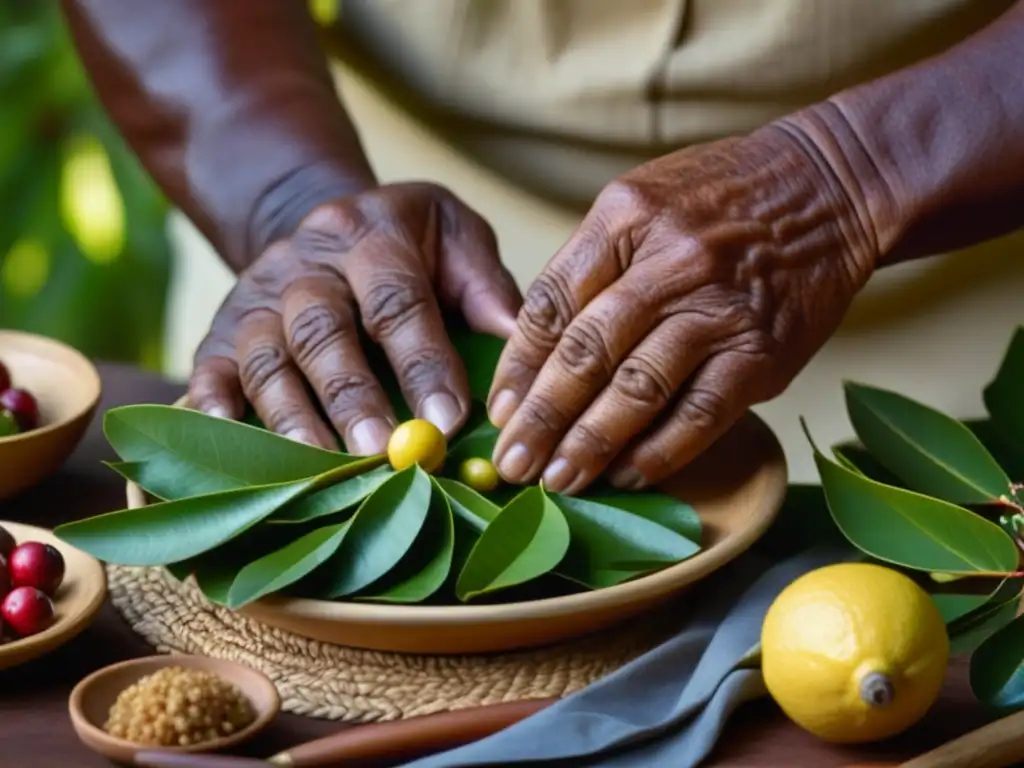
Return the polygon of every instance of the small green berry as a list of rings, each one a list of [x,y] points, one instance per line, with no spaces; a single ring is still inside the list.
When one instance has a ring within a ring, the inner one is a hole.
[[[471,488],[482,493],[490,492],[497,488],[500,482],[500,477],[492,462],[482,458],[471,458],[462,462],[459,468],[459,476],[462,482]]]

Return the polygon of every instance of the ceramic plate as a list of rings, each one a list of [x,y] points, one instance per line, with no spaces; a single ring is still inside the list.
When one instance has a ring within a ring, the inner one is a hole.
[[[635,616],[675,596],[744,552],[762,535],[777,515],[787,491],[787,469],[781,446],[767,425],[751,412],[707,452],[661,489],[694,506],[704,526],[703,550],[695,556],[656,573],[609,588],[565,596],[500,605],[416,606],[339,602],[271,596],[242,607],[240,612],[261,622],[311,639],[354,647],[395,652],[442,654],[493,652],[548,644],[586,634]],[[136,508],[148,502],[139,486],[127,484],[128,506]]]
[[[1,525],[13,535],[19,544],[30,541],[36,541],[54,546],[63,555],[66,570],[64,580],[53,600],[55,608],[55,621],[50,627],[39,634],[0,645],[0,670],[12,667],[39,657],[65,644],[87,627],[102,605],[107,593],[106,573],[101,563],[89,555],[61,541],[48,530],[12,522],[0,521]]]

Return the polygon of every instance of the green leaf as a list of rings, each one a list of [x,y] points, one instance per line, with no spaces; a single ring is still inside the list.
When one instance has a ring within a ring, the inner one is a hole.
[[[555,570],[557,574],[593,589],[608,587],[638,575],[684,560],[701,550],[697,544],[669,528],[614,506],[599,503],[589,500],[556,494],[548,494],[564,515],[569,527],[571,536],[568,551]]]
[[[547,573],[556,567],[566,554],[570,540],[570,529],[564,516],[557,506],[538,485],[526,489],[511,501],[486,528],[475,544],[458,578],[456,589],[458,598],[465,602],[475,597],[524,583]]]
[[[989,419],[965,420],[964,425],[972,431],[975,435],[985,446],[1012,480],[1019,482],[1024,481],[1024,444],[1017,446],[1010,442],[999,426]]]
[[[702,541],[702,526],[699,516],[693,507],[667,494],[649,492],[645,493],[604,492],[594,495],[588,495],[584,498],[590,502],[620,509],[658,524],[698,544]]]
[[[394,473],[389,465],[375,467],[370,471],[305,496],[287,505],[272,515],[268,522],[274,524],[286,524],[305,523],[315,519],[347,510],[363,501]]]
[[[1021,391],[1024,386],[1024,325],[1016,329],[999,368],[996,374],[983,390],[983,400],[987,411],[1008,442],[1018,450],[1024,452],[1024,398]]]
[[[324,582],[316,587],[317,592],[329,598],[339,598],[362,590],[382,577],[398,564],[413,544],[424,525],[429,507],[432,488],[429,476],[415,465],[392,475],[364,500],[352,518],[350,530],[338,550],[323,568]]]
[[[302,444],[268,431],[239,422],[209,416],[193,410],[161,405],[130,405],[112,409],[104,416],[104,430],[108,440],[123,462],[147,463],[144,488],[160,498],[181,499],[256,485],[264,485],[292,481],[318,474],[363,459]],[[378,463],[383,463],[383,457],[371,457]]]
[[[452,567],[455,544],[455,534],[453,514],[446,496],[439,486],[432,480],[433,487],[427,517],[424,525],[409,551],[396,567],[359,597],[366,600],[395,603],[417,603],[426,600],[436,593],[447,581]]]
[[[969,678],[972,690],[979,701],[998,710],[1016,710],[1024,706],[1024,614],[999,628],[979,645],[971,657]]]
[[[344,539],[352,523],[351,519],[337,524],[325,526],[310,532],[269,554],[250,563],[240,570],[231,582],[227,596],[227,606],[236,609],[269,594],[279,591],[295,583],[308,575],[334,555]]]
[[[869,478],[881,483],[898,487],[905,487],[905,483],[880,464],[861,444],[855,441],[841,443],[833,446],[831,450],[837,461],[846,468],[859,473]]]
[[[239,489],[179,500],[156,503],[142,508],[121,510],[58,526],[54,532],[60,539],[106,562],[129,566],[157,566],[187,560],[221,545],[266,518],[282,506],[315,487],[318,477],[293,482]]]
[[[440,477],[435,479],[439,486],[446,494],[453,513],[478,532],[482,532],[500,513],[501,508],[476,491],[457,481],[446,478]]]
[[[960,619],[987,604],[992,595],[980,594],[935,593],[930,596],[942,615],[945,622],[949,624]]]
[[[506,343],[503,339],[485,334],[476,333],[457,323],[448,326],[450,340],[466,367],[471,398],[486,402],[498,361]]]
[[[904,482],[911,490],[957,504],[979,504],[995,502],[1008,491],[1011,481],[978,439],[960,422],[930,407],[888,390],[847,382],[845,386],[847,409],[858,438],[875,459]]]
[[[950,650],[952,654],[965,654],[972,653],[993,633],[1013,620],[1018,612],[1021,594],[1020,580],[1013,580],[1005,583],[996,591],[992,599],[980,608],[951,622],[947,628],[950,639]]]
[[[999,526],[958,506],[910,491],[878,483],[827,459],[814,445],[808,432],[828,505],[835,522],[850,543],[872,557],[908,568],[952,573],[1013,571],[1017,567],[1018,553],[1016,545]]]
[[[482,458],[490,461],[493,455],[494,448],[499,435],[499,430],[487,419],[486,412],[482,403],[474,402],[473,409],[467,423],[449,450],[445,465],[446,473],[455,477],[462,462],[471,458]]]

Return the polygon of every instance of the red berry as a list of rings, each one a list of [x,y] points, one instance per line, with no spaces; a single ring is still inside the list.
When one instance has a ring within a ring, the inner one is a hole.
[[[27,586],[20,586],[11,591],[0,604],[0,615],[11,631],[22,638],[39,633],[49,626],[54,616],[54,606],[49,597],[39,589]]]
[[[30,393],[23,389],[11,388],[0,392],[0,409],[5,409],[11,412],[23,431],[35,429],[38,423],[38,408],[36,400]]]
[[[10,388],[11,384],[11,379],[9,371],[4,364],[0,361],[0,392]]]
[[[7,529],[0,525],[0,555],[5,559],[9,557],[17,545],[16,539],[14,537]]]
[[[17,587],[27,586],[36,588],[51,596],[55,594],[63,580],[65,568],[64,559],[58,550],[50,545],[32,541],[18,545],[9,557],[8,568],[12,586]]]
[[[8,563],[6,558],[0,555],[0,600],[8,594],[11,590],[12,586],[8,568]],[[0,635],[2,635],[2,628],[0,628]]]

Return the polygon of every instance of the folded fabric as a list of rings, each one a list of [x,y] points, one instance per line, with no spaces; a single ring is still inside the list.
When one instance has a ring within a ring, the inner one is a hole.
[[[407,763],[405,768],[461,768],[520,765],[543,766],[591,766],[609,768],[664,765],[679,768],[697,766],[710,754],[729,716],[741,704],[766,693],[756,659],[762,623],[769,606],[786,585],[808,570],[849,558],[848,551],[814,549],[774,565],[764,557],[748,552],[695,588],[693,611],[682,632],[605,678],[498,733],[474,743]]]

